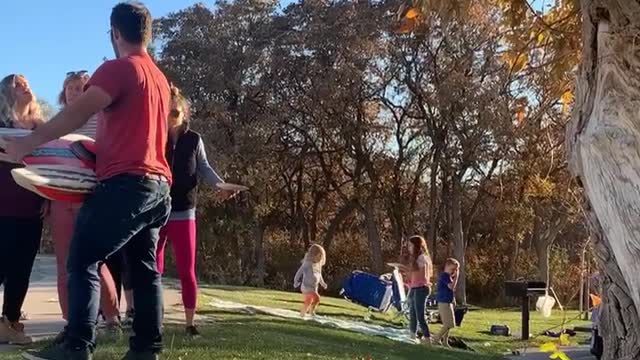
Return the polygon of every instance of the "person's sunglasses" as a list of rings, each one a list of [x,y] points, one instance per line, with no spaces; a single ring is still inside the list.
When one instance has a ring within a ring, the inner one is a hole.
[[[82,70],[78,71],[71,71],[66,73],[67,78],[68,77],[75,76],[83,76],[88,75],[88,71],[86,70]]]
[[[176,118],[180,116],[181,112],[179,109],[171,109],[170,111],[170,115],[172,118]]]

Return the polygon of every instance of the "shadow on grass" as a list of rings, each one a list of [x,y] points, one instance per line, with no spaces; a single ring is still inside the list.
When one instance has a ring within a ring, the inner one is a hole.
[[[168,360],[186,359],[190,360],[229,359],[255,360],[262,359],[294,360],[303,359],[345,360],[364,359],[385,359],[392,360],[415,359],[444,360],[487,360],[501,358],[458,351],[447,351],[437,348],[430,348],[396,342],[380,337],[375,337],[329,327],[313,326],[309,323],[301,320],[276,318],[263,315],[250,316],[218,313],[221,317],[212,325],[202,325],[200,329],[202,334],[200,338],[193,339],[186,337],[182,326],[166,325],[164,333],[165,350],[161,358]],[[127,348],[126,335],[119,342],[100,341],[94,360],[119,360]],[[6,357],[0,354],[0,359],[19,359],[19,353],[12,353]]]
[[[179,347],[201,348],[213,355],[219,349],[232,354],[258,353],[265,358],[274,358],[279,354],[285,353],[291,358],[299,359],[308,358],[360,359],[365,358],[410,359],[425,358],[439,360],[457,359],[461,360],[490,358],[461,352],[442,351],[435,349],[427,349],[420,346],[397,343],[386,339],[373,337],[342,330],[310,326],[299,320],[277,319],[266,317],[253,317],[242,319],[222,319],[217,326],[204,329],[202,338],[189,341],[180,338],[180,333],[172,337],[172,331],[168,332],[166,337],[174,339],[173,343]]]
[[[205,284],[201,285],[199,283],[199,288],[201,289],[214,290],[226,291],[235,292],[242,292],[255,291],[253,292],[262,291],[268,291],[267,289],[251,287],[238,286],[224,285],[209,285]]]

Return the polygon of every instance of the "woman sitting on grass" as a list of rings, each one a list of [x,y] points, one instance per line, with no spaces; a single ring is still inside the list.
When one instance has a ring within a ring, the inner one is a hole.
[[[296,273],[294,279],[294,288],[300,287],[301,291],[304,296],[304,303],[299,315],[304,318],[308,313],[315,317],[315,313],[320,301],[320,297],[318,291],[319,284],[326,290],[327,285],[323,279],[322,274],[322,268],[326,262],[326,252],[322,246],[314,244],[309,249],[304,258],[301,266]]]

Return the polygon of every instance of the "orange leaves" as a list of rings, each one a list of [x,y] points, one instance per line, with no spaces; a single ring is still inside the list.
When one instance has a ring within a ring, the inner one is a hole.
[[[418,9],[414,7],[410,7],[400,18],[400,24],[396,31],[398,33],[403,34],[407,34],[413,32],[417,26],[418,22],[421,17],[421,13]],[[404,12],[404,9],[400,10]]]
[[[563,93],[563,94],[560,99],[560,101],[562,105],[562,111],[565,115],[569,113],[569,109],[571,104],[572,104],[574,97],[573,93],[569,90],[568,90]]]
[[[528,63],[529,57],[527,53],[518,53],[507,51],[502,55],[502,59],[508,64],[512,73],[517,73],[524,69]]]
[[[520,125],[524,122],[525,114],[525,110],[523,106],[522,108],[518,108],[516,111],[516,121],[518,126]]]
[[[404,18],[409,19],[414,19],[418,17],[420,15],[418,11],[414,8],[410,8],[406,13],[404,16]]]
[[[526,116],[526,112],[528,104],[528,101],[526,97],[522,97],[515,100],[515,106],[516,126],[521,126],[524,122]]]
[[[400,22],[400,25],[396,30],[397,33],[405,34],[410,33],[416,28],[417,24],[415,18],[412,19],[404,17]]]

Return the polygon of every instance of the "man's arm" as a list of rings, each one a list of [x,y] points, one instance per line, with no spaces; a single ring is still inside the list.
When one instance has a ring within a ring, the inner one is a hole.
[[[37,146],[73,132],[85,124],[89,119],[93,115],[109,106],[112,100],[108,93],[96,86],[91,86],[74,102],[68,105],[64,108],[48,122],[38,127],[33,131],[32,136],[33,145]]]

